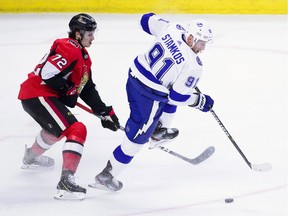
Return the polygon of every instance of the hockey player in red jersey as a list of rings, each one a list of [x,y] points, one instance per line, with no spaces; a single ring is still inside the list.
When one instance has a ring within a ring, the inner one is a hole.
[[[33,72],[29,73],[27,79],[21,85],[18,97],[21,101],[23,108],[42,128],[31,147],[25,149],[22,168],[27,169],[37,167],[53,167],[55,163],[53,159],[42,154],[48,150],[65,136],[66,140],[63,147],[63,162],[61,178],[57,186],[57,192],[54,198],[59,199],[85,199],[86,189],[80,186],[75,183],[74,176],[81,158],[87,133],[85,125],[77,120],[75,116],[71,113],[68,107],[75,107],[78,96],[92,109],[94,113],[103,117],[101,121],[103,127],[116,132],[119,127],[119,121],[111,105],[107,106],[101,99],[92,79],[91,68],[91,60],[86,48],[91,46],[97,26],[96,21],[88,14],[81,13],[73,17],[69,23],[69,38],[56,39],[51,47],[50,52],[44,56]]]

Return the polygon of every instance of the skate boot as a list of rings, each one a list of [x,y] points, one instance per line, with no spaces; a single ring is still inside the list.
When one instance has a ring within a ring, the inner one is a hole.
[[[103,190],[112,191],[116,191],[120,190],[123,186],[123,183],[119,181],[115,178],[113,176],[110,172],[112,170],[112,166],[109,160],[107,163],[107,165],[104,169],[100,174],[96,175],[95,179],[95,183],[89,184],[90,187]]]
[[[24,169],[30,169],[47,168],[53,168],[54,166],[54,159],[51,158],[47,156],[42,155],[38,155],[38,156],[34,153],[32,152],[31,148],[27,148],[27,145],[25,145],[25,152],[24,156],[22,160],[23,164],[21,168]]]
[[[60,200],[82,200],[85,198],[86,190],[87,189],[83,188],[77,184],[75,182],[75,178],[72,172],[68,170],[64,170],[62,173],[61,178],[57,186],[57,190],[58,190],[56,195],[54,195],[54,198]]]
[[[162,127],[162,126],[161,122],[158,122],[157,126],[153,133],[151,137],[150,147],[149,148],[151,149],[156,147],[162,144],[164,144],[164,142],[166,142],[170,141],[175,138],[179,135],[179,130],[176,128],[168,128]]]

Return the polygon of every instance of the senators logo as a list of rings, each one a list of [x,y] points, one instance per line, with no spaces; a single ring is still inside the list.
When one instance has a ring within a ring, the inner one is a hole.
[[[77,89],[78,94],[80,94],[82,90],[88,81],[89,77],[88,72],[84,72],[83,76],[82,77],[81,82],[78,88]]]

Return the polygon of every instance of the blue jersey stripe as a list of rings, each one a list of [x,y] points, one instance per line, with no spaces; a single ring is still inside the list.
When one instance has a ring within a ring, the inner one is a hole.
[[[150,31],[148,22],[151,16],[156,15],[153,13],[147,13],[149,14],[144,14],[141,19],[140,23],[142,27],[143,30],[149,34],[152,35],[152,33]]]
[[[170,89],[170,93],[169,95],[172,100],[180,102],[184,102],[188,100],[190,96],[191,95],[183,95],[177,92],[172,88]]]
[[[134,63],[139,72],[145,76],[146,78],[155,83],[158,84],[162,85],[162,84],[151,72],[147,70],[139,63],[138,58],[135,58]]]
[[[164,112],[169,113],[175,113],[177,109],[177,106],[176,105],[166,104],[163,110]]]

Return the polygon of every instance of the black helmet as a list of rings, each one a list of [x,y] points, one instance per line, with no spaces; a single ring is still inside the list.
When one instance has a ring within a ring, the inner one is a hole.
[[[97,26],[97,24],[93,17],[90,16],[90,15],[83,13],[79,13],[81,14],[76,15],[70,20],[69,25],[70,31],[74,33],[74,32],[79,31],[92,31],[96,30]]]

